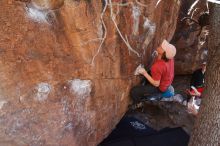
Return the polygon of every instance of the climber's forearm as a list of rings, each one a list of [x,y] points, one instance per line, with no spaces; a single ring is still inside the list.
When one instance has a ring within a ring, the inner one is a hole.
[[[153,86],[158,87],[159,87],[160,81],[156,81],[146,72],[143,74],[145,77]]]

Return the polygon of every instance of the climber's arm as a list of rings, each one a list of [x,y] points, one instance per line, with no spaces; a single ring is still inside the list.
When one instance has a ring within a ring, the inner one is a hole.
[[[144,78],[148,78],[147,79],[153,86],[158,87],[159,87],[160,83],[160,81],[157,81],[152,78],[146,71],[143,75],[146,77]]]
[[[160,83],[160,81],[157,81],[152,78],[147,72],[144,68],[141,68],[139,71],[139,73],[143,75],[144,77],[145,75],[145,77],[153,86],[158,87],[159,87]]]

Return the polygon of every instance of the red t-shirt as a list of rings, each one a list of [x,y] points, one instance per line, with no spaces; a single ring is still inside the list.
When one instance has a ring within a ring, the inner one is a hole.
[[[174,59],[171,59],[167,62],[166,62],[163,60],[156,60],[152,66],[151,71],[152,78],[157,81],[160,81],[159,89],[163,92],[165,92],[167,89],[171,84],[173,80],[174,76]]]

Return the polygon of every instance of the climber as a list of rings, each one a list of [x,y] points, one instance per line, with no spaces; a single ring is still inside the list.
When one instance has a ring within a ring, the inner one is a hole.
[[[171,86],[174,76],[174,57],[176,53],[176,48],[171,44],[165,40],[164,39],[162,43],[157,49],[157,58],[153,64],[151,68],[151,76],[143,67],[139,67],[138,71],[137,72],[142,75],[148,80],[150,84],[144,85],[139,85],[132,88],[130,93],[134,103],[138,103],[140,100],[145,99],[155,98],[156,99],[160,98],[164,96],[168,97],[174,95],[174,90],[172,86]]]

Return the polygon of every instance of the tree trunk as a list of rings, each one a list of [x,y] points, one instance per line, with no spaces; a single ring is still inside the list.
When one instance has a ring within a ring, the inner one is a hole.
[[[210,3],[210,24],[209,47],[207,69],[205,77],[206,85],[205,89],[204,96],[200,110],[190,141],[189,146],[219,146],[220,144],[220,5],[218,4]]]

